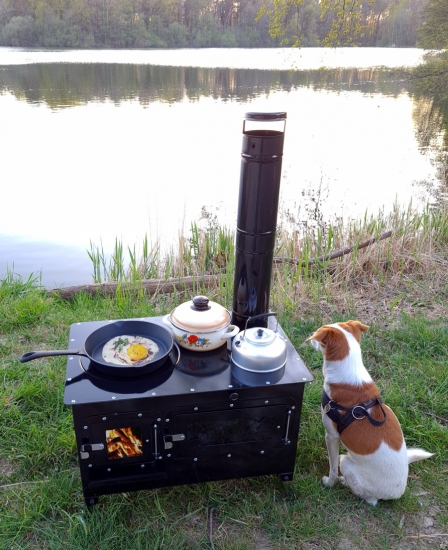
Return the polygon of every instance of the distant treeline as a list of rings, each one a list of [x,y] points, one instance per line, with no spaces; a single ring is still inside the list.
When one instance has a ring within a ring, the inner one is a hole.
[[[21,47],[128,48],[275,47],[279,45],[278,39],[273,39],[269,33],[269,21],[265,16],[256,21],[263,0],[0,0],[0,45]],[[363,3],[361,24],[364,30],[356,41],[361,46],[416,46],[417,31],[422,22],[422,9],[429,0],[376,0]],[[321,18],[320,0],[305,0],[301,3],[292,2],[285,15],[285,35],[282,39],[285,45],[294,41],[293,37],[300,36],[302,46],[319,46],[331,28],[334,15],[330,10]]]

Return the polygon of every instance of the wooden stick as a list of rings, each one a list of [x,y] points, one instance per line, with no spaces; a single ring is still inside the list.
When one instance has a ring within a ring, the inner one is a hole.
[[[11,484],[3,485],[0,486],[0,489],[4,489],[22,485],[27,485],[41,483],[45,483],[49,481],[50,480],[40,480],[36,481],[24,482],[19,482]]]
[[[378,241],[382,240],[391,236],[393,231],[387,231],[378,236],[378,238],[374,237],[358,245],[355,245],[338,250],[326,256],[321,256],[315,259],[311,259],[307,262],[309,266],[316,263],[321,263],[330,260],[338,258],[351,252],[356,249],[361,249],[371,245]],[[301,260],[300,259],[290,258],[274,257],[274,263],[290,263],[294,265],[298,265]]]
[[[209,519],[209,541],[212,548],[212,550],[214,550],[215,549],[213,541],[213,515],[214,509],[212,508],[210,508]]]
[[[448,533],[439,533],[437,534],[428,534],[410,535],[406,536],[403,538],[410,539],[431,538],[442,537],[447,537],[448,535]]]

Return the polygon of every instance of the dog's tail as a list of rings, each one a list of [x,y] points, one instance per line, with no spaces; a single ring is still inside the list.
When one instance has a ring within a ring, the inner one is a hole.
[[[432,457],[435,453],[430,453],[418,448],[408,448],[407,451],[408,460],[408,464],[415,462]]]

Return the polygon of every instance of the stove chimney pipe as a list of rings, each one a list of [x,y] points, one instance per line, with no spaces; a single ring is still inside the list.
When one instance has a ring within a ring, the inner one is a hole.
[[[286,112],[261,113],[255,112],[247,112],[243,125],[242,153],[237,221],[232,323],[243,329],[248,318],[269,311],[269,300],[276,232],[284,136],[286,121]],[[248,328],[252,326],[267,326],[267,319],[262,318],[247,324]]]

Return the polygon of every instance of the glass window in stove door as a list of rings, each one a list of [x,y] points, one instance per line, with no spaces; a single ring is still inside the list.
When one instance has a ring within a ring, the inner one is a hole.
[[[246,418],[236,418],[229,420],[219,420],[196,422],[192,422],[188,424],[187,440],[191,443],[195,442],[200,447],[237,443],[260,441],[268,440],[273,437],[275,423],[272,416],[265,415],[256,417]]]
[[[106,430],[106,437],[107,453],[108,459],[116,459],[133,457],[138,456],[143,454],[143,450],[142,431],[140,426],[132,426],[134,427],[129,427]]]

